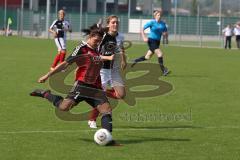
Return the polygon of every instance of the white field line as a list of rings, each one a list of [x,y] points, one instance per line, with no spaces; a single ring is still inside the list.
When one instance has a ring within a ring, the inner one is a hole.
[[[199,127],[194,127],[188,126],[190,127],[178,127],[174,128],[169,127],[151,128],[117,128],[113,130],[116,131],[152,131],[169,130],[182,130],[205,129],[240,129],[240,126],[222,126],[216,127],[218,126]],[[86,129],[82,130],[32,130],[26,131],[28,130],[16,131],[0,131],[0,134],[26,134],[43,133],[73,133],[88,132],[92,132],[97,130],[95,129]]]

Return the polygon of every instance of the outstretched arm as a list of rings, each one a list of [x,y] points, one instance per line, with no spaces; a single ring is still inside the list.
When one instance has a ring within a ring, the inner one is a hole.
[[[56,27],[55,25],[56,25],[57,20],[53,21],[53,22],[49,28],[49,32],[52,33],[55,38],[57,37],[57,31],[55,31]]]
[[[43,76],[39,78],[38,82],[40,83],[44,83],[49,77],[67,68],[69,64],[70,63],[68,63],[65,61],[61,63],[52,70],[48,72],[48,73]]]
[[[101,55],[100,58],[101,56],[101,60],[106,61],[104,60],[108,60],[112,61],[114,58],[114,54],[110,56],[105,56]]]

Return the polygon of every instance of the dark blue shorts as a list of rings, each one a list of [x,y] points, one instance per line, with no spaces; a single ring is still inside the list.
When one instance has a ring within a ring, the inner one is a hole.
[[[154,53],[155,48],[156,49],[159,49],[160,44],[160,40],[156,40],[149,38],[148,41],[149,50],[150,50]]]

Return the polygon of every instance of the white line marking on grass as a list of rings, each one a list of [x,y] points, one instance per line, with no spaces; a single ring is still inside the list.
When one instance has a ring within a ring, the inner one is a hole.
[[[117,128],[113,130],[116,131],[152,131],[169,130],[178,130],[201,129],[240,129],[240,126],[218,126],[220,127],[214,126],[210,126],[206,127],[196,126],[198,127],[194,126],[172,127],[164,127],[164,125],[161,129],[161,127],[157,128]],[[86,129],[82,130],[42,130],[24,131],[0,131],[0,134],[26,134],[43,133],[72,133],[89,132],[94,132],[97,130],[95,129]]]
[[[93,130],[41,130],[43,131],[39,130],[40,131],[34,130],[36,131],[12,131],[0,132],[0,134],[24,134],[39,133],[71,133],[84,132],[95,131]]]

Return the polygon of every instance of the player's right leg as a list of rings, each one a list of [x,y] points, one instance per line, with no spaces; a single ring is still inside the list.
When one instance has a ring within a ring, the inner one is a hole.
[[[237,46],[239,50],[240,48],[240,35],[238,35],[237,38]]]
[[[84,99],[88,104],[94,108],[96,108],[102,115],[101,121],[102,127],[103,128],[107,129],[110,132],[112,132],[112,110],[109,103],[104,91],[100,89],[93,87],[95,86],[89,86],[89,84],[85,90],[84,95],[85,98]]]
[[[112,132],[112,110],[110,105],[107,101],[106,103],[104,103],[100,105],[97,106],[98,111],[102,114],[101,125],[102,123],[102,128],[104,128],[111,132]],[[118,143],[114,140],[113,140],[106,145],[111,146],[122,146],[122,145]]]
[[[116,69],[117,70],[112,70],[111,74],[112,76],[111,83],[112,91],[114,91],[114,95],[116,99],[124,99],[124,98],[126,95],[125,85],[123,80],[121,76],[120,70]]]
[[[122,99],[124,98],[126,94],[125,87],[123,81],[121,82],[123,83],[119,83],[120,79],[119,79],[117,84],[116,80],[114,84],[113,82],[112,89],[107,89],[106,91],[107,86],[103,84],[103,88],[105,88],[105,92],[107,96],[108,97],[116,99]],[[97,128],[96,121],[96,120],[99,115],[99,111],[95,108],[93,108],[89,115],[89,119],[88,124],[90,128]]]
[[[60,62],[63,62],[65,60],[66,52],[66,40],[63,38],[59,38],[59,43],[61,48],[60,53]]]
[[[50,92],[50,90],[45,90],[37,89],[30,93],[31,96],[39,97],[47,99],[49,102],[53,103],[53,105],[57,108],[62,111],[69,111],[72,107],[76,105],[76,102],[72,99],[69,98],[63,99],[64,98],[58,95],[55,95]]]
[[[55,57],[50,69],[51,70],[52,70],[56,67],[60,60],[60,52],[59,50]]]
[[[51,66],[51,70],[52,70],[56,67],[59,62],[63,62],[65,58],[66,52],[66,44],[63,38],[55,38],[54,40],[58,50],[58,52],[54,59],[54,61]]]
[[[231,49],[231,35],[229,38],[229,49]]]
[[[148,60],[152,57],[153,53],[151,50],[148,50],[145,56],[142,56],[136,59],[134,59],[132,64],[131,67],[134,67],[138,62],[142,62],[143,61]]]
[[[104,91],[100,89],[91,87],[87,89],[89,89],[89,93],[92,93],[87,95],[90,95],[83,99],[88,103],[88,104],[94,108],[96,108],[101,114],[102,115],[101,120],[101,124],[102,128],[106,129],[110,132],[112,132],[112,109],[109,103]],[[113,140],[110,144],[111,145],[116,146],[120,145],[116,143],[117,142]]]
[[[61,50],[60,53],[60,60],[58,61],[63,62],[65,60],[66,52],[65,48],[64,50]]]
[[[147,55],[138,58],[134,60],[131,66],[132,68],[135,64],[136,66],[136,63],[150,59],[151,57],[154,53],[155,49],[159,47],[160,43],[160,41],[157,41],[149,38],[148,41],[148,45],[149,49],[146,54]]]
[[[109,103],[107,102],[104,103],[97,106],[98,111],[102,114],[101,125],[102,123],[102,128],[104,128],[111,132],[112,132],[112,110]]]
[[[225,37],[224,42],[224,48],[227,49],[227,45],[228,41],[227,37]]]
[[[102,87],[105,92],[107,89],[108,83],[110,82],[111,78],[111,70],[109,69],[101,69],[100,72]],[[88,119],[89,117],[88,122],[88,126],[91,128],[97,128],[96,120],[99,115],[99,111],[95,108],[93,108],[90,113]]]
[[[160,49],[160,48],[156,49],[155,48],[155,52],[158,58],[158,63],[159,61],[160,68],[164,76],[166,76],[171,72],[164,66],[163,59],[163,53]]]

